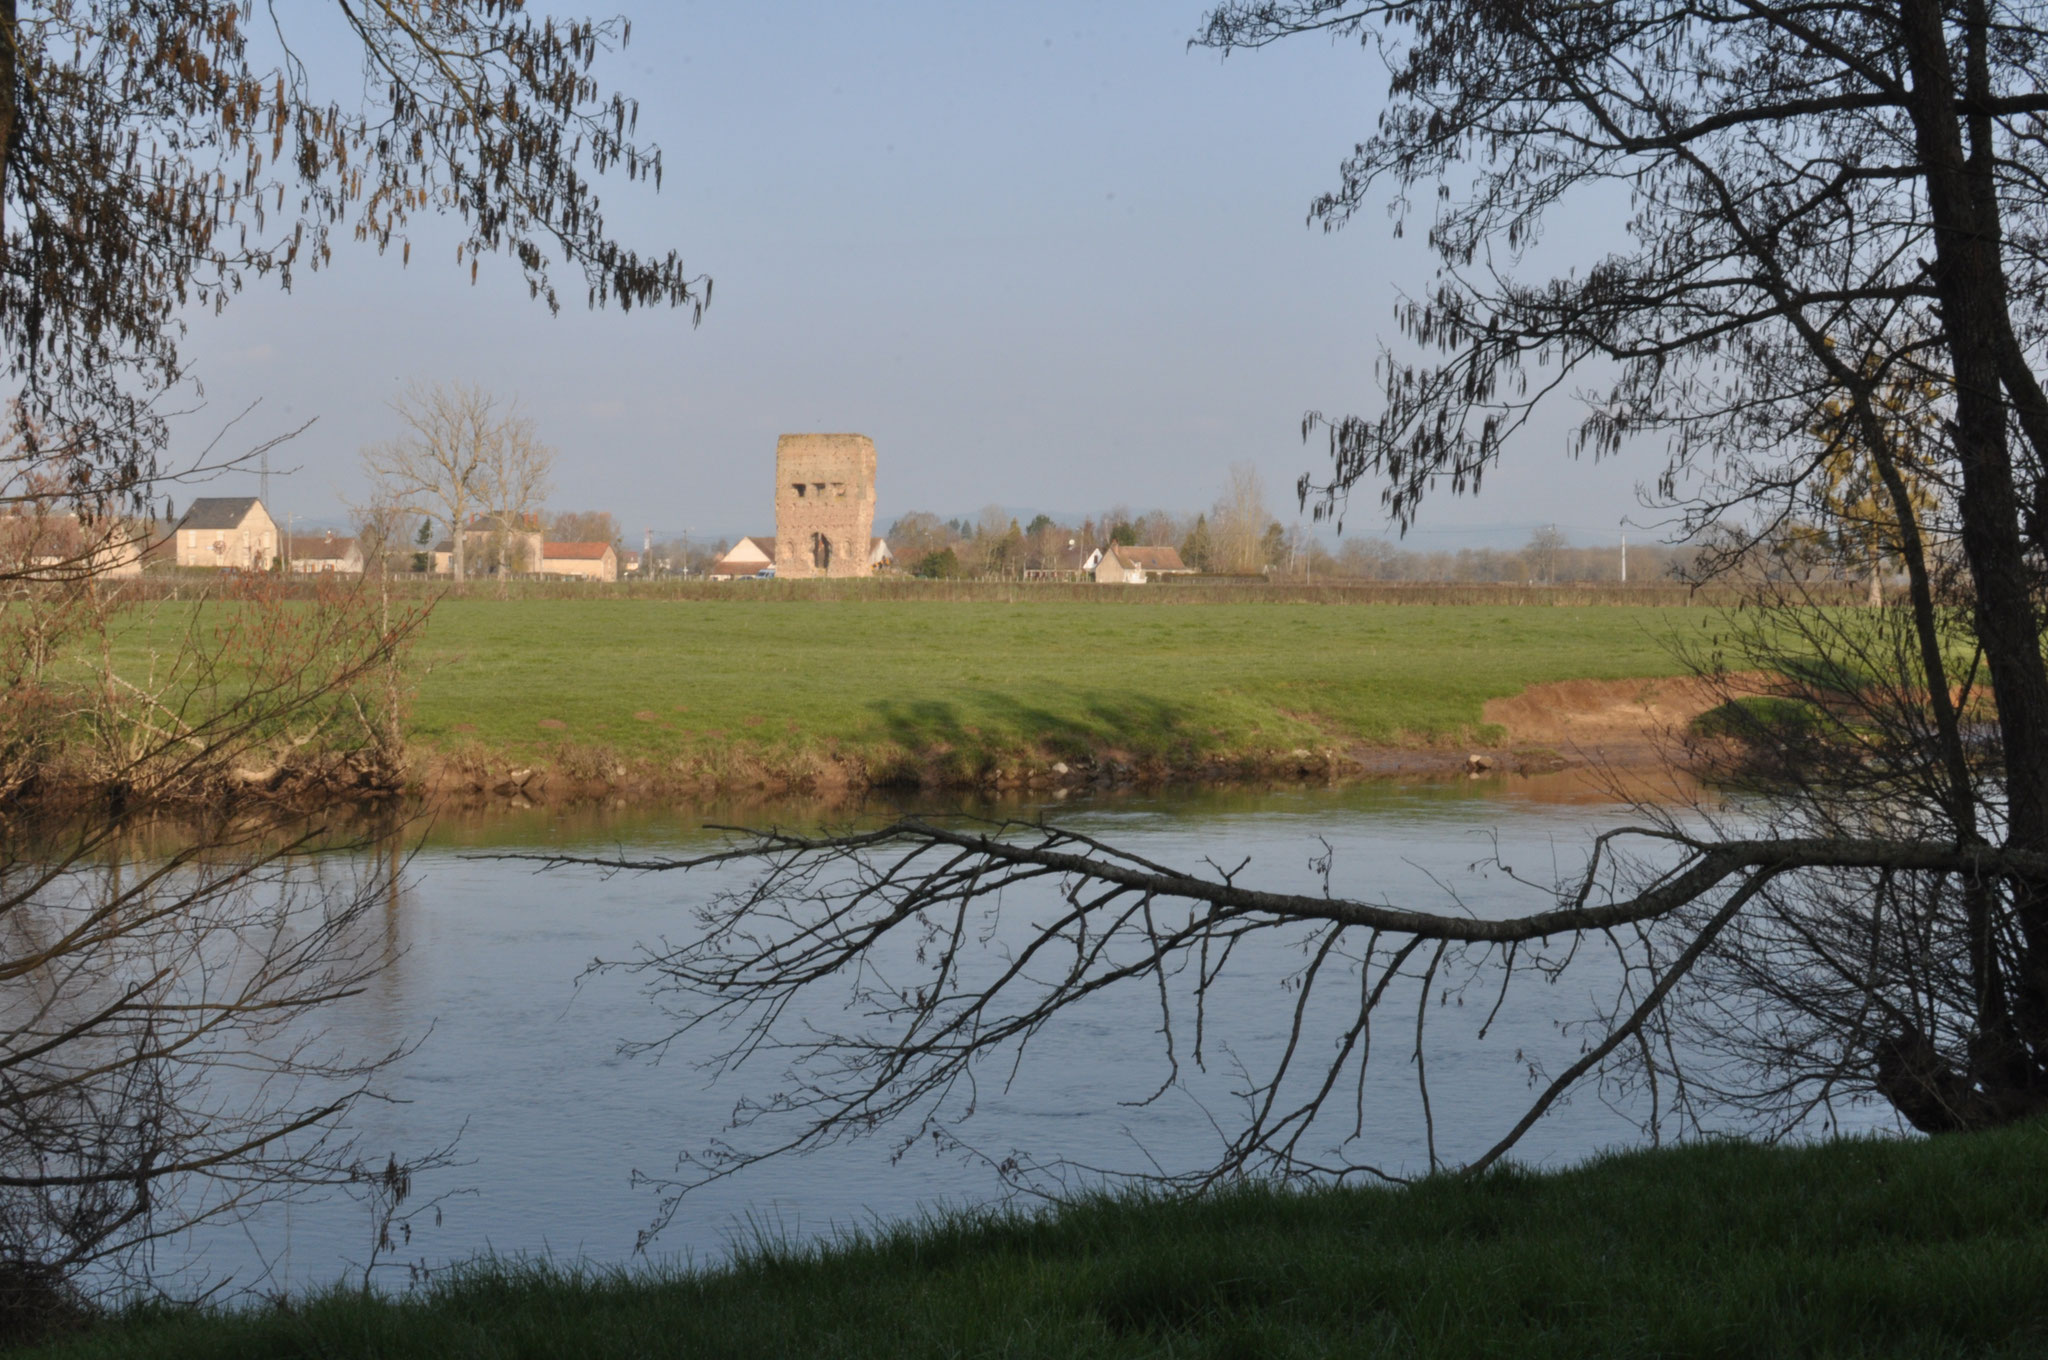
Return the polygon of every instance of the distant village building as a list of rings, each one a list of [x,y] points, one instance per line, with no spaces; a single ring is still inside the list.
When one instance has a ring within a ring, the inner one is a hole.
[[[774,566],[775,539],[771,536],[757,535],[743,538],[710,566],[706,576],[712,580],[727,580],[758,575],[762,570]]]
[[[338,537],[330,531],[321,536],[294,536],[289,539],[286,558],[292,572],[313,574],[330,573],[360,574],[364,571],[365,563],[357,540],[353,537]]]
[[[523,573],[543,570],[544,535],[537,527],[507,529],[480,517],[472,520],[463,535],[465,577],[480,577],[500,572]],[[453,537],[437,542],[433,548],[433,570],[436,574],[453,575]],[[528,526],[535,524],[536,517],[528,516]]]
[[[1097,583],[1108,584],[1143,584],[1146,579],[1145,569],[1127,555],[1131,550],[1120,545],[1112,544],[1103,550],[1094,569],[1094,578]]]
[[[1188,575],[1199,574],[1184,563],[1177,548],[1170,546],[1126,546],[1118,549],[1125,559],[1138,567],[1148,575]]]
[[[856,577],[869,575],[875,495],[876,455],[872,440],[859,434],[787,434],[779,437],[776,456],[776,533],[774,563],[778,578]]]
[[[618,579],[618,560],[615,548],[610,543],[588,542],[550,542],[542,545],[540,570],[545,575],[578,578],[597,581],[614,582]]]
[[[19,580],[65,581],[94,577],[131,577],[140,575],[149,531],[135,522],[111,517],[88,522],[73,512],[52,513],[32,504],[21,504],[0,515],[0,577]]]
[[[195,498],[173,531],[175,562],[178,566],[254,571],[268,570],[277,559],[280,541],[275,522],[257,497],[223,498]]]
[[[1092,578],[1103,555],[1103,549],[1079,544],[1076,540],[1070,539],[1066,547],[1055,555],[1049,565],[1041,568],[1027,568],[1024,572],[1025,580],[1061,580],[1080,581]]]

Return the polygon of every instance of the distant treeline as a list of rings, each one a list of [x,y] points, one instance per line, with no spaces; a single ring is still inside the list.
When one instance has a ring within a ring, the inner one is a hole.
[[[1695,549],[1655,544],[1573,547],[1555,530],[1538,529],[1521,549],[1417,550],[1382,537],[1343,539],[1334,551],[1299,524],[1286,525],[1265,515],[1262,501],[1253,510],[1221,500],[1213,510],[1185,516],[1162,510],[1137,513],[1118,507],[1069,526],[1042,514],[1025,526],[993,506],[972,522],[915,511],[899,517],[885,531],[899,571],[935,578],[1007,579],[1072,565],[1075,553],[1111,544],[1175,547],[1188,567],[1209,574],[1370,582],[1550,585],[1566,583],[1674,582],[1694,563]]]

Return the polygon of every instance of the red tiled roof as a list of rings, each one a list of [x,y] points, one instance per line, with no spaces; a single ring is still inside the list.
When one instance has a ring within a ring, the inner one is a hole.
[[[572,542],[562,543],[550,542],[543,545],[543,560],[601,560],[607,552],[611,550],[611,545],[600,542]]]

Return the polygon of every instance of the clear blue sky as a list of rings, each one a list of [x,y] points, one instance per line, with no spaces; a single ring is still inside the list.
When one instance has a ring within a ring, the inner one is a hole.
[[[336,520],[363,491],[356,450],[398,428],[385,403],[411,377],[478,381],[519,399],[559,451],[555,506],[613,510],[633,540],[644,526],[716,536],[770,529],[773,441],[783,430],[859,430],[878,444],[881,521],[913,508],[967,514],[988,503],[1090,513],[1116,503],[1192,510],[1213,501],[1232,462],[1251,459],[1263,472],[1276,512],[1292,512],[1291,483],[1325,456],[1298,438],[1303,410],[1371,411],[1371,368],[1400,294],[1427,286],[1432,260],[1375,213],[1332,236],[1305,224],[1306,206],[1373,122],[1384,73],[1358,46],[1307,39],[1225,59],[1184,45],[1202,15],[1201,0],[1062,0],[1019,7],[923,3],[625,4],[634,40],[603,74],[642,100],[642,133],[665,151],[664,189],[609,182],[602,192],[615,231],[641,249],[675,248],[717,283],[701,328],[675,312],[545,312],[503,261],[472,286],[436,223],[416,227],[411,267],[343,241],[333,268],[303,278],[289,298],[257,283],[220,317],[194,317],[190,351],[206,387],[206,408],[180,425],[190,442],[260,398],[250,435],[318,419],[275,463],[300,469],[274,485],[278,510]],[[1590,542],[1637,509],[1635,486],[1655,475],[1654,453],[1592,468],[1564,456],[1561,408],[1474,503],[1442,499],[1425,514],[1418,546],[1519,538],[1553,519]],[[1383,532],[1363,499],[1349,531]],[[228,477],[211,493],[253,492],[253,478]]]

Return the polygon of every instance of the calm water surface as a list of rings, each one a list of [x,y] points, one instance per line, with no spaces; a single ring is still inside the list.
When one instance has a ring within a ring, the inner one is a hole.
[[[383,1083],[397,1103],[362,1106],[355,1123],[370,1151],[408,1154],[455,1139],[462,1165],[432,1174],[415,1195],[461,1191],[416,1227],[398,1258],[433,1266],[487,1252],[626,1263],[656,1200],[630,1173],[663,1174],[725,1130],[736,1099],[776,1088],[772,1064],[712,1082],[699,1065],[710,1044],[674,1048],[660,1061],[620,1056],[619,1044],[662,1033],[659,1009],[629,974],[583,975],[591,960],[629,958],[637,945],[688,935],[694,907],[736,875],[610,875],[475,857],[496,849],[683,854],[712,845],[706,820],[793,826],[817,820],[820,809],[786,805],[705,811],[501,812],[431,828],[377,925],[389,963],[367,991],[325,1016],[331,1033],[361,1052],[420,1042]],[[1450,893],[1480,915],[1531,909],[1545,898],[1485,868],[1494,855],[1539,881],[1576,866],[1589,829],[1615,824],[1622,810],[1564,776],[1419,785],[1164,795],[1058,806],[1060,820],[1174,866],[1251,861],[1242,881],[1285,890],[1320,891],[1310,859],[1334,851],[1333,891],[1443,909]],[[1271,945],[1236,961],[1236,982],[1211,1013],[1211,1071],[1150,1106],[1126,1104],[1162,1081],[1157,995],[1148,981],[1072,1015],[1036,1043],[1007,1091],[986,1082],[966,1136],[998,1157],[1013,1150],[1124,1168],[1200,1166],[1218,1147],[1210,1116],[1233,1118],[1231,1056],[1253,1068],[1283,1040],[1294,1002],[1282,981],[1301,963],[1299,952]],[[1003,1190],[984,1164],[921,1146],[901,1156],[887,1134],[762,1167],[694,1194],[652,1250],[657,1257],[706,1261],[760,1232],[801,1239],[997,1198]],[[1581,1042],[1558,1023],[1585,1018],[1609,971],[1594,967],[1554,987],[1521,985],[1489,1037],[1475,1037],[1491,993],[1433,1016],[1427,1059],[1440,1152],[1453,1161],[1481,1152],[1514,1120],[1529,1094],[1527,1058],[1568,1064]],[[370,1221],[360,1205],[336,1202],[269,1209],[256,1222],[189,1245],[206,1271],[301,1285],[331,1281],[369,1254]],[[1360,1150],[1393,1172],[1427,1168],[1421,1114],[1408,1061],[1413,1021],[1389,1023],[1368,1091]],[[1552,1113],[1520,1147],[1522,1160],[1557,1165],[1640,1139],[1637,1104],[1585,1092]],[[1003,910],[1028,914],[1034,903],[1013,898]],[[1002,814],[1034,815],[1036,805],[1011,805]]]

